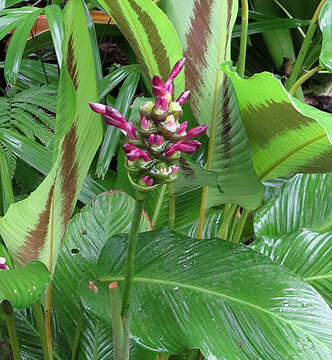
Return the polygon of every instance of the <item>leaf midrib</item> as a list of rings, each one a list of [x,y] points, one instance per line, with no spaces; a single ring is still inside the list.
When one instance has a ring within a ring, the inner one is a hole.
[[[186,284],[179,282],[157,279],[138,277],[133,276],[133,282],[152,283],[169,286],[183,288],[207,294],[222,298],[253,308],[262,312],[266,313],[272,317],[274,317],[292,327],[300,330],[304,334],[310,338],[316,338],[314,339],[325,347],[326,347],[324,343],[318,338],[309,333],[309,334],[302,328],[288,320],[280,317],[276,314],[265,309],[261,307],[246,301],[224,294],[208,289],[192,285]],[[117,281],[123,281],[125,280],[124,276],[117,277],[109,276],[111,277],[99,278],[98,277],[98,281],[104,282]]]
[[[280,165],[290,158],[294,154],[317,141],[318,141],[327,136],[324,130],[324,133],[311,139],[310,139],[287,153],[276,161],[268,168],[259,176],[261,180],[266,180],[266,177]]]

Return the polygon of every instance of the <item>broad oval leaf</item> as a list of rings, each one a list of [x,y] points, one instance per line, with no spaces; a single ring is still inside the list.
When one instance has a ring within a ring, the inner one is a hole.
[[[71,220],[59,257],[54,277],[53,288],[53,301],[55,309],[60,320],[62,328],[70,342],[73,341],[76,325],[79,321],[82,311],[80,304],[80,296],[77,290],[78,282],[87,274],[94,274],[94,269],[90,263],[96,263],[100,252],[108,238],[117,233],[129,233],[134,207],[134,199],[127,194],[117,191],[101,194],[89,205],[84,207],[82,211]],[[84,314],[79,352],[79,359],[109,359],[112,353],[112,331],[110,327],[95,319],[88,314]],[[151,228],[148,217],[144,214],[140,230],[145,232]]]
[[[230,62],[226,62],[221,65],[221,69],[228,75],[234,86],[243,120],[253,152],[253,160],[256,171],[261,179],[268,179],[294,173],[304,172],[309,173],[327,172],[332,171],[331,159],[332,153],[331,141],[332,137],[332,115],[309,106],[290,96],[282,85],[280,80],[276,79],[272,73],[264,72],[247,79],[241,78],[232,67]]]
[[[49,282],[50,276],[46,266],[40,262],[33,261],[24,266],[23,268],[14,270],[1,270],[0,281],[0,303],[4,300],[8,300],[14,308],[21,309],[27,308],[41,299]]]
[[[120,0],[116,1],[110,0],[98,0],[99,3],[105,10],[115,21],[120,30],[127,40],[138,58],[146,74],[151,78],[156,74],[166,81],[175,63],[182,58],[182,51],[180,41],[174,28],[164,13],[155,3],[150,0]],[[184,76],[181,72],[174,81],[176,95],[180,93],[184,90]]]
[[[332,37],[332,0],[327,0],[323,6],[320,13],[319,18],[319,25],[323,35],[322,47],[320,57],[321,61],[328,71],[332,72],[332,51],[331,47]]]
[[[224,359],[255,360],[259,358],[274,359],[326,359],[331,357],[332,345],[331,338],[332,312],[319,294],[310,285],[266,257],[245,246],[216,239],[202,241],[185,237],[166,229],[139,234],[136,261],[136,269],[133,279],[131,310],[132,314],[131,329],[133,338],[147,347],[161,352],[178,353],[191,348],[200,348],[207,360]],[[95,279],[88,277],[82,280],[80,287],[84,305],[97,316],[107,322],[111,322],[109,310],[107,287],[110,281],[118,281],[121,288],[124,278],[127,235],[118,235],[109,239],[100,256],[98,266],[98,275]],[[98,289],[97,293],[89,290],[89,281],[93,280]]]
[[[251,246],[269,257],[273,260],[288,268],[312,284],[331,306],[332,302],[332,207],[331,200],[332,174],[316,175],[298,175],[294,177],[285,184],[278,193],[274,195],[258,213],[255,219],[255,234],[257,238]]]

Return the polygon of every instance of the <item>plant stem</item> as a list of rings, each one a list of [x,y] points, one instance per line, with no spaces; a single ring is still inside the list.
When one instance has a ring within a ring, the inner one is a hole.
[[[8,166],[4,151],[1,145],[0,146],[0,170],[2,186],[3,190],[3,210],[4,214],[5,214],[11,204],[15,202],[11,178],[9,172]]]
[[[46,335],[45,323],[44,314],[42,306],[40,302],[37,302],[32,305],[32,310],[33,314],[37,327],[40,336],[41,344],[43,352],[43,356],[45,360],[49,360],[49,355],[47,342]]]
[[[7,327],[11,346],[14,359],[15,360],[21,360],[20,347],[18,341],[17,333],[16,331],[14,313],[13,309],[9,302],[10,301],[4,300],[1,304],[2,309],[4,314]]]
[[[52,307],[51,309],[52,299],[52,281],[51,279],[47,290],[47,307],[45,313],[45,318],[46,338],[47,343],[49,358],[51,360],[53,360],[52,336],[51,321],[51,315]]]
[[[168,360],[169,359],[169,355],[167,354],[159,354],[159,360]]]
[[[200,209],[200,213],[199,224],[197,232],[197,239],[201,239],[202,237],[203,232],[204,228],[205,218],[206,208],[205,210],[207,191],[207,186],[204,186],[202,191],[201,204]],[[207,169],[209,169],[208,163],[207,165]],[[208,162],[209,164],[209,161]]]
[[[169,185],[169,223],[170,229],[174,229],[175,217],[175,200],[174,189],[174,185],[175,184],[171,183]]]
[[[236,243],[238,243],[241,237],[243,230],[245,224],[248,216],[249,215],[249,211],[247,209],[243,208],[240,219],[239,219],[232,241]]]
[[[237,207],[237,205],[229,203],[228,202],[225,206],[224,210],[224,214],[222,223],[217,235],[220,238],[224,240],[228,240],[229,227],[233,216],[235,211]]]
[[[242,6],[242,12],[241,29],[240,48],[238,64],[238,72],[241,77],[243,77],[245,72],[246,54],[247,49],[248,27],[248,0],[241,0]]]
[[[290,19],[293,19],[293,17],[285,7],[277,0],[273,0],[281,9]],[[303,38],[305,38],[306,35],[305,34],[300,26],[297,27],[297,28]]]
[[[129,316],[130,296],[133,279],[134,270],[135,264],[135,254],[136,250],[137,236],[139,229],[140,224],[145,200],[145,193],[136,190],[136,199],[134,213],[128,240],[127,265],[125,278],[124,285],[124,289],[122,301],[122,312],[121,314],[124,333],[123,347],[124,349],[124,360],[129,360],[129,339],[130,335],[129,326]]]
[[[151,224],[153,228],[154,227],[155,227],[157,223],[158,218],[160,213],[161,208],[164,198],[166,191],[167,184],[163,184],[165,185],[162,185],[160,193],[153,217]]]
[[[113,282],[109,284],[109,291],[111,308],[112,322],[113,338],[114,360],[123,360],[123,326],[121,318],[120,296],[117,282]]]
[[[83,308],[82,303],[80,303],[81,307],[81,310],[79,318],[77,322],[74,338],[72,346],[72,356],[71,358],[72,360],[76,360],[77,358],[77,354],[79,346],[80,338],[82,330],[83,322]]]
[[[305,73],[302,77],[300,77],[290,89],[289,92],[290,95],[294,96],[295,93],[298,87],[302,85],[302,84],[316,73],[325,68],[323,67],[325,66],[319,65]]]
[[[321,1],[316,10],[313,16],[305,37],[304,39],[293,69],[291,75],[287,81],[285,86],[287,90],[291,89],[295,83],[301,70],[304,60],[310,45],[312,39],[317,27],[317,23],[320,12],[322,7],[327,0],[321,0]]]

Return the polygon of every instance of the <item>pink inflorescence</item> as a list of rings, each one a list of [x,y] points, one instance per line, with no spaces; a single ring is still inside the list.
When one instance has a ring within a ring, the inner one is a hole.
[[[101,104],[89,102],[92,111],[103,114],[107,124],[117,127],[127,136],[128,141],[122,145],[127,157],[127,167],[131,177],[139,187],[148,188],[155,185],[174,181],[177,177],[179,168],[176,164],[182,153],[192,154],[199,149],[201,144],[196,140],[188,140],[206,133],[208,125],[199,126],[187,131],[187,121],[180,123],[179,120],[183,114],[182,106],[188,99],[190,95],[190,91],[185,91],[180,95],[176,101],[172,101],[173,93],[173,80],[179,74],[183,67],[185,62],[185,57],[175,64],[168,79],[165,83],[159,76],[155,75],[152,80],[153,93],[156,97],[155,102],[151,101],[146,102],[139,110],[139,117],[134,125],[126,121],[124,117],[114,108]]]
[[[0,270],[9,270],[9,268],[6,264],[5,266],[6,260],[4,257],[0,257]]]

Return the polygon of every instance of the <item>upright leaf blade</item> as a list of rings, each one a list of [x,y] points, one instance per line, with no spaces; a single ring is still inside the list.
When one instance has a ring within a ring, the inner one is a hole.
[[[5,77],[7,84],[15,84],[19,71],[26,42],[29,34],[34,23],[43,10],[36,8],[29,16],[25,16],[24,19],[20,22],[15,30],[8,47],[5,61],[5,65],[4,69],[5,73]]]
[[[321,10],[319,17],[319,25],[323,34],[322,51],[321,49],[320,59],[322,63],[328,71],[332,72],[332,52],[331,48],[332,36],[332,0],[327,0]]]
[[[151,78],[155,74],[159,75],[164,81],[166,81],[174,64],[182,57],[182,51],[180,43],[175,30],[164,13],[156,4],[149,0],[120,0],[116,1],[110,0],[98,0],[105,10],[115,21],[134,51],[147,75]],[[175,94],[178,94],[184,90],[184,75],[180,74],[174,81],[175,89]]]
[[[88,101],[97,101],[97,90],[94,70],[94,63],[88,31],[84,25],[85,15],[81,1],[70,0],[66,6],[64,19],[66,31],[64,45],[64,65],[61,70],[62,90],[69,88],[73,95],[75,110],[70,113],[58,113],[58,122],[65,122],[67,127],[59,144],[58,153],[51,171],[39,187],[26,199],[11,206],[5,217],[0,220],[0,232],[10,252],[18,264],[23,264],[36,259],[40,260],[46,264],[51,272],[54,269],[59,249],[79,193],[96,150],[101,142],[102,131],[99,116],[89,110]],[[60,99],[67,94],[61,90],[58,95]]]
[[[64,36],[63,21],[63,14],[61,8],[57,5],[49,5],[45,8],[45,12],[51,33],[52,38],[57,58],[60,69],[62,65],[62,44]]]

